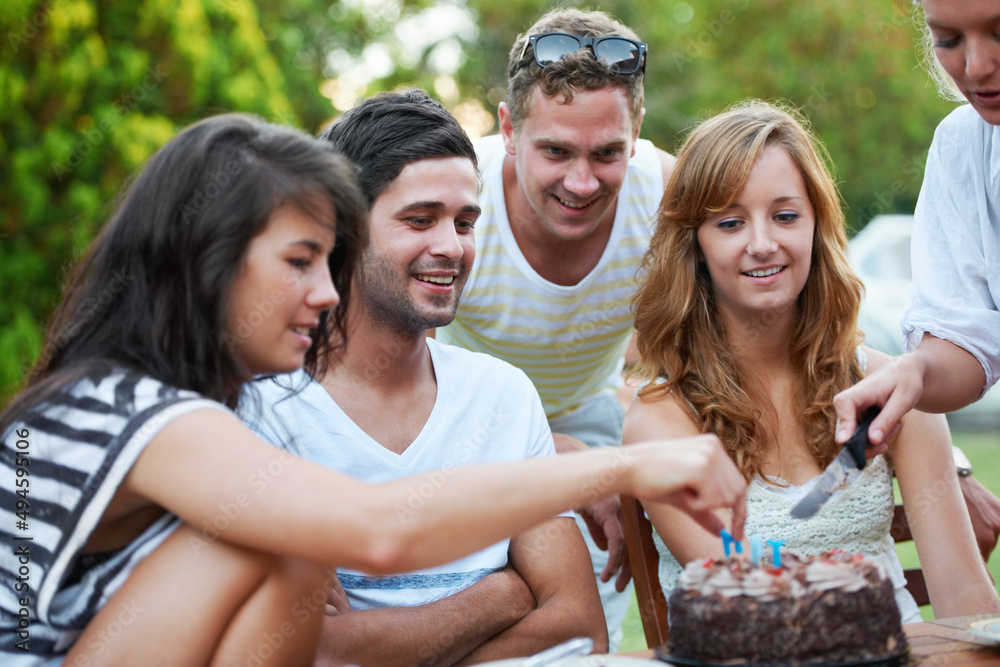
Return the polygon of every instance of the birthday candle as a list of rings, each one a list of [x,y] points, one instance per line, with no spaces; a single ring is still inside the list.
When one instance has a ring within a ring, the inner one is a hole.
[[[772,560],[774,567],[779,568],[781,567],[781,560],[780,547],[785,544],[785,540],[781,539],[768,539],[767,542],[772,546]]]
[[[731,534],[726,530],[722,528],[720,534],[723,544],[724,555],[728,558],[730,555],[731,550],[731,546],[734,540]]]
[[[755,565],[759,565],[762,555],[762,537],[758,534],[754,534],[750,536],[750,539],[752,561]]]

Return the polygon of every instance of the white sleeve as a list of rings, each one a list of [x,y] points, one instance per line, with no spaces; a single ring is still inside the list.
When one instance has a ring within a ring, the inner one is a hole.
[[[556,455],[553,438],[541,401],[536,389],[527,376],[523,376],[525,387],[523,391],[527,398],[529,414],[531,439],[527,446],[526,457],[530,458]]]
[[[296,454],[302,454],[294,444],[294,434],[290,432],[276,405],[294,395],[295,391],[278,382],[291,384],[295,381],[303,381],[306,377],[302,370],[293,374],[258,380],[245,385],[236,413],[242,421],[258,437],[269,443],[289,450]],[[294,423],[287,415],[288,423]]]
[[[533,384],[525,374],[521,373],[525,387],[523,391],[528,397],[530,416],[530,432],[532,436],[527,448],[526,458],[535,458],[557,455],[554,445],[552,433],[539,396]],[[555,516],[573,518],[574,511],[569,510],[558,514]]]
[[[1000,281],[1000,268],[987,262],[995,228],[990,218],[991,208],[985,173],[983,131],[975,111],[969,110],[974,118],[967,113],[950,115],[937,129],[928,157],[924,179],[916,207],[911,250],[913,279],[912,302],[901,323],[907,351],[916,348],[925,332],[947,340],[970,352],[980,361],[987,375],[983,393],[997,381],[1000,370],[1000,314],[990,288],[990,278]]]

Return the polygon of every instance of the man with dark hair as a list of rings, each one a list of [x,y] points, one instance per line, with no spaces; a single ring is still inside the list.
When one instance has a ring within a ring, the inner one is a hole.
[[[355,275],[346,318],[348,344],[331,350],[328,371],[315,382],[302,375],[257,383],[263,404],[274,405],[275,418],[262,419],[257,427],[270,441],[287,441],[273,422],[283,422],[303,456],[371,482],[424,473],[426,481],[414,489],[409,503],[396,509],[401,522],[418,512],[426,498],[447,482],[455,466],[554,455],[552,438],[538,395],[524,373],[502,361],[426,338],[426,331],[451,322],[475,255],[473,228],[479,216],[477,159],[470,140],[448,111],[419,91],[373,97],[354,108],[321,134],[356,165],[360,186],[370,205],[370,241]],[[527,655],[578,635],[591,635],[598,650],[607,650],[607,635],[585,543],[571,516],[560,516],[532,530],[446,566],[400,576],[378,577],[341,569],[324,627],[316,664],[464,664]]]
[[[643,116],[643,78],[647,48],[630,29],[602,12],[560,8],[548,12],[514,42],[509,59],[507,101],[499,106],[500,135],[475,142],[485,182],[480,196],[484,213],[477,226],[476,241],[479,259],[471,274],[454,322],[436,332],[438,340],[498,356],[525,371],[539,392],[559,452],[587,447],[620,445],[623,410],[617,398],[624,355],[632,333],[630,303],[661,195],[675,159],[638,137]],[[631,595],[625,591],[629,577],[618,503],[611,499],[581,510],[595,540],[589,542],[614,649]],[[621,566],[618,580],[610,580]]]

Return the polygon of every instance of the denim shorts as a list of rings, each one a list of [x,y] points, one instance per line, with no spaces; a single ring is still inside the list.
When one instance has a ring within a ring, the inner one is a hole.
[[[552,432],[565,434],[576,438],[591,447],[621,446],[622,424],[625,415],[624,410],[617,396],[613,393],[602,393],[595,396],[572,413],[552,419],[549,423]]]

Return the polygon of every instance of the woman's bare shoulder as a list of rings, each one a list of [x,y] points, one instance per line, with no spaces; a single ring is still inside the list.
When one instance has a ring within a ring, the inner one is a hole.
[[[668,438],[685,437],[701,434],[700,430],[692,418],[687,401],[678,391],[673,390],[666,393],[655,392],[637,396],[627,412],[623,426],[623,444],[654,438]]]

